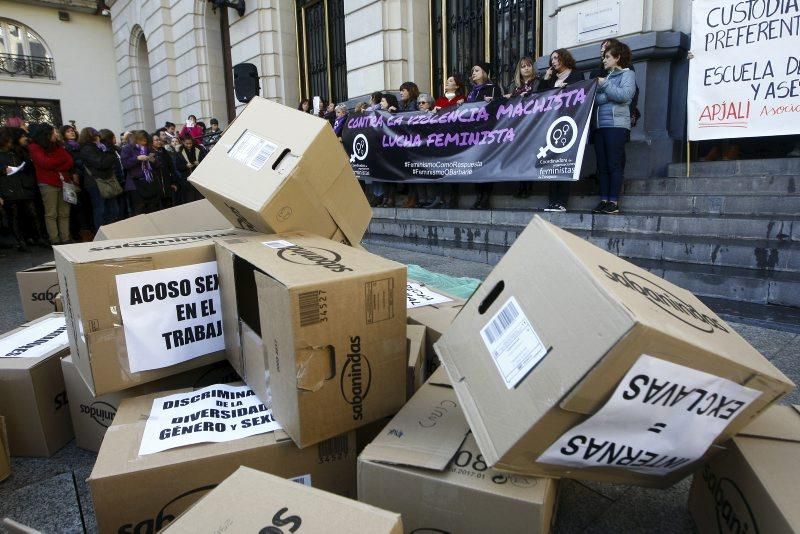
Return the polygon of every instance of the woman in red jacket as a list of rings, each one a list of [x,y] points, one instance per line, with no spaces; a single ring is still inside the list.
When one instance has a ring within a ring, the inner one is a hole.
[[[66,181],[71,183],[72,177],[68,171],[73,168],[73,159],[58,140],[58,133],[52,125],[46,123],[35,125],[31,128],[31,141],[29,145],[29,152],[34,168],[44,207],[44,216],[46,228],[51,245],[70,243],[72,240],[70,234],[70,205],[63,200],[62,183]]]

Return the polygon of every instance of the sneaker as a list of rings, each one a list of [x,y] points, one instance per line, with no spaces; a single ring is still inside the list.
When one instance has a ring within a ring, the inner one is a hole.
[[[608,201],[604,200],[600,201],[596,207],[592,209],[592,213],[598,214],[599,213],[604,213],[608,203]]]
[[[606,206],[602,213],[609,214],[619,214],[619,210],[618,203],[616,202],[610,201],[608,202],[607,202]]]
[[[551,203],[550,205],[545,208],[544,209],[545,212],[566,212],[566,208],[562,205],[558,203]]]

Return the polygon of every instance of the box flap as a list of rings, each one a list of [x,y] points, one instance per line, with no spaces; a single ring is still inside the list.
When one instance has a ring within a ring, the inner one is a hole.
[[[115,223],[101,226],[95,237],[94,241],[117,239],[127,239],[182,232],[196,232],[229,229],[232,225],[208,200],[202,199],[197,201],[184,204],[152,213],[135,216]]]
[[[441,386],[452,387],[452,383],[450,379],[444,366],[439,366],[435,372],[430,376],[427,382],[428,384]]]
[[[409,356],[408,365],[413,367],[419,359],[424,347],[426,330],[424,326],[420,325],[407,325],[408,352]]]
[[[795,442],[800,443],[800,406],[774,405],[766,410],[743,429],[737,436],[744,436]]]
[[[455,392],[451,389],[426,383],[386,426],[373,442],[366,447],[359,458],[364,460],[399,465],[412,466],[436,470],[444,470],[461,445],[470,428],[460,408]]]
[[[271,235],[252,233],[217,239],[218,245],[228,250],[287,287],[294,287],[334,279],[339,279],[397,269],[406,269],[402,264],[378,257],[368,252],[305,232],[291,232]]]
[[[24,273],[28,273],[41,272],[51,271],[55,270],[55,261],[49,261],[51,262],[46,262],[41,264],[18,272]]]

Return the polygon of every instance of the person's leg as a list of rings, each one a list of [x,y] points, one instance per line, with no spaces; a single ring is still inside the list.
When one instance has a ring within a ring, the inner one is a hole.
[[[99,192],[99,188],[96,186],[87,187],[86,189],[90,199],[92,214],[92,220],[93,228],[95,232],[104,224],[106,201]]]
[[[609,177],[608,201],[616,203],[618,201],[623,181],[623,173],[625,157],[625,147],[627,136],[627,129],[623,128],[610,128],[606,140],[607,162]]]
[[[9,220],[9,224],[14,238],[17,243],[17,247],[19,251],[27,251],[27,248],[22,230],[22,227],[20,223],[21,213],[19,201],[6,201],[4,204]]]
[[[48,237],[51,244],[56,244],[60,243],[57,221],[59,197],[62,195],[61,189],[45,184],[40,184],[39,186],[44,208],[44,217],[45,225]]]
[[[600,197],[601,201],[609,201],[609,177],[608,162],[606,150],[606,136],[607,128],[602,128],[595,131],[595,147],[597,167],[597,174],[600,190]]]
[[[57,208],[58,212],[57,219],[58,217],[57,223],[59,236],[61,243],[67,243],[73,241],[71,231],[70,221],[71,205],[64,200],[62,191],[59,191]]]
[[[119,205],[116,198],[112,198],[110,199],[105,199],[105,207],[104,211],[103,224],[110,224],[116,222],[120,219],[119,209]]]

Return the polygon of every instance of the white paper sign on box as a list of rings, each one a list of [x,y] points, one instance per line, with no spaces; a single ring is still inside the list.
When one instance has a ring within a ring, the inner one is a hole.
[[[21,330],[17,333],[0,340],[0,358],[6,357],[11,358],[15,357],[38,358],[57,348],[68,344],[66,321],[63,317],[53,317],[36,323]]]
[[[221,306],[216,261],[198,264],[124,274],[116,277],[116,282],[130,368],[131,373],[167,367],[224,349]]]
[[[232,386],[220,384],[193,391],[175,394],[155,399],[142,438],[139,455],[150,454],[182,446],[207,442],[226,442],[254,435],[271,432],[281,428],[269,409],[262,403],[249,386]]]
[[[551,445],[539,458],[538,462],[583,468],[588,467],[616,467],[648,474],[666,474],[700,458],[734,418],[759,396],[760,392],[723,378],[643,354],[630,369],[605,405],[587,420],[571,429]]]
[[[452,299],[433,291],[417,282],[409,280],[407,283],[407,309],[450,302]]]

